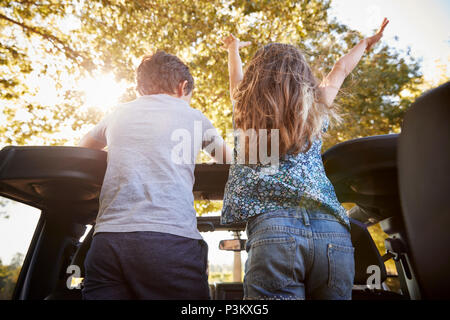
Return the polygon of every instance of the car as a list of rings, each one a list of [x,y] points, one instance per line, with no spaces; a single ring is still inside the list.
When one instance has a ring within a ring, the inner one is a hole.
[[[449,192],[450,136],[449,96],[450,82],[426,93],[413,104],[405,118],[402,133],[360,138],[340,143],[323,153],[324,166],[328,177],[333,184],[340,202],[355,204],[349,211],[352,241],[355,248],[355,273],[353,299],[368,299],[411,300],[449,297],[450,276],[445,273],[450,267],[449,233],[450,217]],[[40,217],[18,278],[12,298],[16,300],[56,299],[61,300],[81,299],[80,286],[70,286],[72,276],[66,272],[75,265],[79,279],[84,275],[84,260],[92,239],[93,229],[80,241],[88,225],[94,224],[98,209],[98,201],[107,161],[106,152],[77,147],[9,146],[0,150],[0,196],[24,203],[40,210]],[[195,199],[221,200],[228,176],[229,164],[197,164],[195,171],[195,184],[193,188]],[[240,235],[245,229],[245,223],[222,225],[218,216],[201,216],[197,219],[199,232],[233,231],[236,239],[223,240],[220,244],[221,249],[239,252],[245,249],[245,241]],[[217,283],[211,286],[212,299],[226,300],[243,299],[243,282]],[[385,263],[388,259],[394,259],[400,284],[400,293],[388,290],[383,284],[387,278]],[[385,242],[387,251],[382,257],[367,227],[378,222],[388,237]]]

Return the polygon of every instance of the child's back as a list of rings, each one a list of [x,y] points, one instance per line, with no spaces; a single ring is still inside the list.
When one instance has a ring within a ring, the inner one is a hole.
[[[379,40],[388,22],[385,18],[379,32],[372,37],[363,40],[335,64],[334,68],[321,83],[317,81],[303,55],[295,46],[277,43],[269,44],[259,49],[248,64],[244,75],[238,49],[246,45],[231,35],[224,39],[224,48],[228,50],[231,95],[235,102],[233,114],[237,145],[236,164],[232,164],[225,192],[222,219],[224,223],[247,221],[247,258],[244,282],[244,298],[252,299],[351,299],[354,273],[354,251],[349,230],[349,221],[344,208],[340,205],[333,188],[325,173],[321,157],[322,135],[326,128],[330,118],[338,118],[333,106],[333,101],[346,76],[352,71],[366,50]],[[272,155],[268,160],[263,150],[278,154],[274,164]]]
[[[95,232],[115,232],[158,231],[196,239],[202,239],[197,229],[196,215],[193,205],[192,187],[194,182],[194,170],[196,157],[202,146],[201,140],[194,147],[188,140],[184,140],[192,150],[184,163],[179,163],[172,153],[180,143],[180,137],[177,133],[185,134],[193,140],[195,127],[202,130],[195,135],[202,137],[205,131],[214,128],[209,120],[199,111],[190,107],[188,103],[180,99],[164,94],[141,96],[134,101],[120,106],[90,133],[97,141],[106,138],[108,149],[108,165],[102,188],[100,200],[100,208],[95,227]]]
[[[307,152],[301,152],[295,155],[289,154],[284,155],[275,168],[274,172],[270,172],[270,165],[254,164],[256,165],[236,164],[230,168],[230,178],[225,191],[221,221],[225,224],[244,221],[261,214],[296,207],[303,207],[313,209],[320,207],[324,211],[333,216],[346,227],[350,227],[346,212],[337,199],[333,186],[326,176],[321,157],[322,139],[316,138]]]
[[[193,205],[193,190],[195,161],[200,149],[214,140],[216,146],[226,149],[225,144],[209,120],[200,111],[190,108],[189,103],[193,87],[193,79],[187,67],[175,56],[160,51],[144,59],[137,71],[138,92],[142,95],[134,101],[120,106],[103,120],[81,140],[81,146],[101,149],[108,146],[108,164],[101,192],[99,213],[96,221],[94,237],[85,262],[86,270],[83,293],[85,299],[206,299],[210,296],[207,275],[207,246],[197,229],[196,214]]]

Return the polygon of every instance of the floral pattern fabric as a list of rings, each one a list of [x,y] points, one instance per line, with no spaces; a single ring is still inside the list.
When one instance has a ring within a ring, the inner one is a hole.
[[[307,152],[294,155],[289,154],[280,159],[278,169],[270,172],[270,165],[231,164],[227,183],[225,189],[221,220],[221,224],[227,224],[245,221],[257,215],[277,210],[301,206],[308,208],[320,208],[336,217],[341,223],[349,228],[349,221],[345,210],[338,201],[333,186],[325,174],[321,154],[322,140],[318,138]]]

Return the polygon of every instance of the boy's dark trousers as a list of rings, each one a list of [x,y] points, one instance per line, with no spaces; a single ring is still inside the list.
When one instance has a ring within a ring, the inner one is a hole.
[[[123,232],[99,233],[95,235],[85,261],[86,276],[84,280],[83,299],[174,299],[209,299],[209,289],[207,275],[207,254],[208,248],[206,242],[165,233],[146,231],[142,232]]]

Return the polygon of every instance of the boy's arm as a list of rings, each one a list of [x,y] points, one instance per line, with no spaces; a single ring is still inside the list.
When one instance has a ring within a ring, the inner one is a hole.
[[[239,49],[246,46],[250,45],[250,42],[241,42],[235,37],[232,34],[222,40],[223,44],[222,48],[228,51],[228,65],[230,85],[230,95],[233,100],[233,94],[235,90],[243,78],[243,74],[242,63],[239,53]]]
[[[78,145],[80,147],[90,148],[93,149],[97,149],[101,150],[105,148],[106,144],[97,140],[93,138],[92,137],[90,133],[87,133],[80,141]]]
[[[214,163],[223,164],[230,164],[232,160],[233,151],[232,150],[224,140],[220,140],[222,141],[216,142],[216,149],[212,150],[209,154],[211,157]],[[215,150],[220,151],[216,154]]]
[[[105,148],[107,144],[106,135],[106,129],[111,118],[111,114],[106,116],[93,128],[80,140],[78,146],[83,147],[94,149],[98,149],[101,150]]]
[[[213,162],[221,164],[227,164],[231,163],[233,153],[231,149],[208,118],[202,114],[201,116],[202,122],[202,149],[212,158]]]
[[[330,73],[325,78],[320,85],[323,101],[326,105],[331,106],[337,94],[345,79],[353,70],[357,66],[365,51],[370,49],[373,45],[381,39],[384,29],[389,22],[385,17],[381,26],[377,33],[373,36],[362,40],[345,55],[337,61]]]

